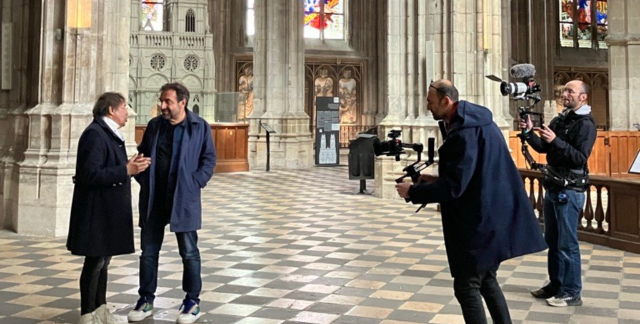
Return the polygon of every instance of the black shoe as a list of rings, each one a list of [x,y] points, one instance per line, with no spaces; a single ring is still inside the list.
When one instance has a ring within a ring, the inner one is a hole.
[[[564,293],[566,294],[560,294],[554,297],[550,298],[546,300],[548,305],[551,306],[558,307],[577,306],[581,306],[583,303],[580,296],[572,296],[568,294]]]
[[[531,295],[535,297],[535,298],[546,299],[553,297],[557,294],[557,291],[554,291],[551,287],[547,286],[534,290],[530,290]]]

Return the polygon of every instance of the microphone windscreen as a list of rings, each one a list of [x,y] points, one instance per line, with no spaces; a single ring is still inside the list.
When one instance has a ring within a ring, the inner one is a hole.
[[[510,70],[510,75],[515,78],[517,78],[534,77],[536,72],[535,66],[531,64],[518,64],[513,66]]]

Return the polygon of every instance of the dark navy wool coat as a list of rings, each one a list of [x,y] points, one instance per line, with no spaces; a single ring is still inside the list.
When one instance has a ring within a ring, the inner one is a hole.
[[[101,118],[94,118],[93,122],[87,127],[79,139],[77,155],[75,180],[67,246],[71,253],[77,255],[100,257],[134,253],[133,223],[131,191],[131,181],[127,173],[126,165],[128,160],[124,142],[118,138]]]
[[[439,177],[436,181],[412,186],[409,191],[411,202],[418,204],[436,202],[441,204],[441,209],[444,237],[451,274],[455,277],[489,269],[505,260],[546,249],[543,236],[524,188],[523,182],[509,152],[503,134],[493,121],[491,112],[486,108],[464,101],[460,101],[444,143],[439,149]]]
[[[175,232],[188,232],[200,229],[202,221],[201,212],[201,189],[205,187],[212,176],[216,161],[216,155],[210,125],[204,120],[187,109],[187,116],[185,120],[185,129],[179,149],[179,154],[177,158],[172,160],[172,164],[178,162],[173,205],[170,218],[170,231]],[[158,115],[149,122],[137,151],[151,158],[151,164],[149,168],[135,177],[141,187],[139,205],[140,218],[139,226],[143,227],[148,217],[153,217],[152,213],[153,201],[157,198],[155,194],[156,153],[158,141],[159,127],[163,117]]]

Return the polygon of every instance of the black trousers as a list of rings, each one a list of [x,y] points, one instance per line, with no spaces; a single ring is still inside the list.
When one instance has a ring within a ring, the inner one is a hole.
[[[506,301],[497,280],[496,275],[499,265],[487,270],[464,276],[456,276],[454,279],[454,287],[455,295],[461,307],[465,323],[470,324],[486,324],[487,322],[482,299],[484,298],[494,323],[499,324],[508,324],[512,323]]]
[[[106,296],[108,276],[108,266],[112,256],[102,257],[92,257],[86,256],[80,279],[81,305],[81,315],[93,312],[99,307],[104,304],[106,304]]]

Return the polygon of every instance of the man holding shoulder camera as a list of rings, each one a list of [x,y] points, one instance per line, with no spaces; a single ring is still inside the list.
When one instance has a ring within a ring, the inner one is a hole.
[[[534,134],[530,116],[520,122],[524,138],[535,151],[545,153],[550,171],[554,174],[553,178],[545,175],[544,186],[546,190],[544,204],[545,239],[549,247],[548,262],[549,284],[530,293],[537,298],[544,298],[551,307],[582,306],[581,293],[582,288],[581,277],[581,260],[577,232],[579,216],[585,202],[585,191],[588,173],[587,162],[596,139],[596,129],[595,122],[591,114],[591,108],[587,103],[589,88],[582,80],[574,80],[566,83],[562,96],[565,108],[561,114],[550,122],[549,126],[543,125],[538,130],[540,135]]]
[[[506,301],[497,280],[497,271],[502,261],[527,254],[543,251],[546,247],[519,173],[508,150],[504,136],[493,120],[489,109],[464,101],[458,101],[458,91],[449,80],[439,80],[430,85],[426,104],[436,120],[444,120],[447,126],[444,142],[439,149],[438,177],[422,176],[423,183],[413,184],[406,182],[395,185],[401,197],[410,199],[414,204],[423,204],[436,202],[441,204],[444,238],[450,270],[454,280],[454,292],[461,306],[465,323],[487,324],[483,303],[484,298],[494,323],[512,323]]]

